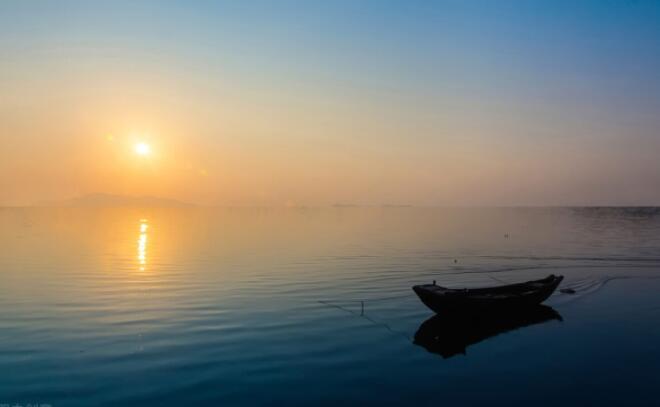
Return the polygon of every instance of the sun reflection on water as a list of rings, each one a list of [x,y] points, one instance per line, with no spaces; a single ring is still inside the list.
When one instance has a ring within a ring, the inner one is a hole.
[[[139,270],[144,272],[147,261],[147,241],[148,219],[140,219],[140,234],[138,240],[137,255],[138,261],[140,265]]]

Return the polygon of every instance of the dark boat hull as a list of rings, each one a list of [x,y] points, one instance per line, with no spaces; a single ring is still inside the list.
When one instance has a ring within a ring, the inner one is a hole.
[[[546,300],[557,288],[564,277],[552,275],[544,279],[509,285],[489,288],[469,289],[450,289],[432,284],[414,286],[413,289],[423,303],[436,313],[452,310],[466,311],[471,309],[476,310],[512,308],[512,309],[535,306]]]

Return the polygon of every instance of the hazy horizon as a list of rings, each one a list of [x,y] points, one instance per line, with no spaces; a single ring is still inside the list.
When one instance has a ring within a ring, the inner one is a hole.
[[[297,3],[293,2],[163,2],[3,1],[0,5],[0,206],[23,206],[42,201],[59,201],[95,193],[159,197],[212,206],[327,206],[335,204],[441,206],[660,206],[660,115],[660,2],[496,2],[486,1]]]
[[[306,205],[289,202],[282,205],[275,204],[271,205],[255,205],[203,204],[165,197],[146,195],[124,195],[100,193],[92,193],[61,200],[38,201],[25,205],[0,205],[0,208],[42,208],[111,207],[159,208],[157,207],[233,208],[256,209],[260,208],[285,209],[360,208],[380,208],[455,209],[533,209],[598,208],[658,208],[658,205],[418,205],[388,202],[369,204],[357,204],[349,202],[338,202],[330,204],[314,205]]]

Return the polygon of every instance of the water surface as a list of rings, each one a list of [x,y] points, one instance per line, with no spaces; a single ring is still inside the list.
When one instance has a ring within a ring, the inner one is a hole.
[[[660,382],[660,211],[653,208],[471,209],[383,208],[271,209],[134,209],[34,209],[0,209],[0,403],[47,403],[53,406],[144,405],[358,405],[506,405],[517,404],[552,405],[652,405]],[[436,352],[413,342],[418,331],[433,314],[415,298],[411,285],[433,281],[452,287],[491,285],[544,277],[552,273],[566,276],[562,287],[575,289],[575,295],[556,293],[547,303],[559,317],[511,327],[463,347],[462,352]]]

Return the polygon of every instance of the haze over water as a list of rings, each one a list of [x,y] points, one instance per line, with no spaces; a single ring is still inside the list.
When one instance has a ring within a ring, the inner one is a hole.
[[[54,406],[123,405],[337,405],[439,404],[458,405],[529,403],[535,405],[595,405],[602,404],[649,405],[660,382],[660,298],[660,212],[652,208],[457,209],[368,207],[362,208],[254,209],[58,208],[0,209],[0,378],[0,403],[49,403]],[[540,278],[552,273],[566,276],[561,288],[573,288],[576,294],[555,293],[547,303],[561,316],[480,340],[446,357],[413,343],[421,325],[433,314],[418,301],[410,286],[435,280],[448,287],[483,286]]]

